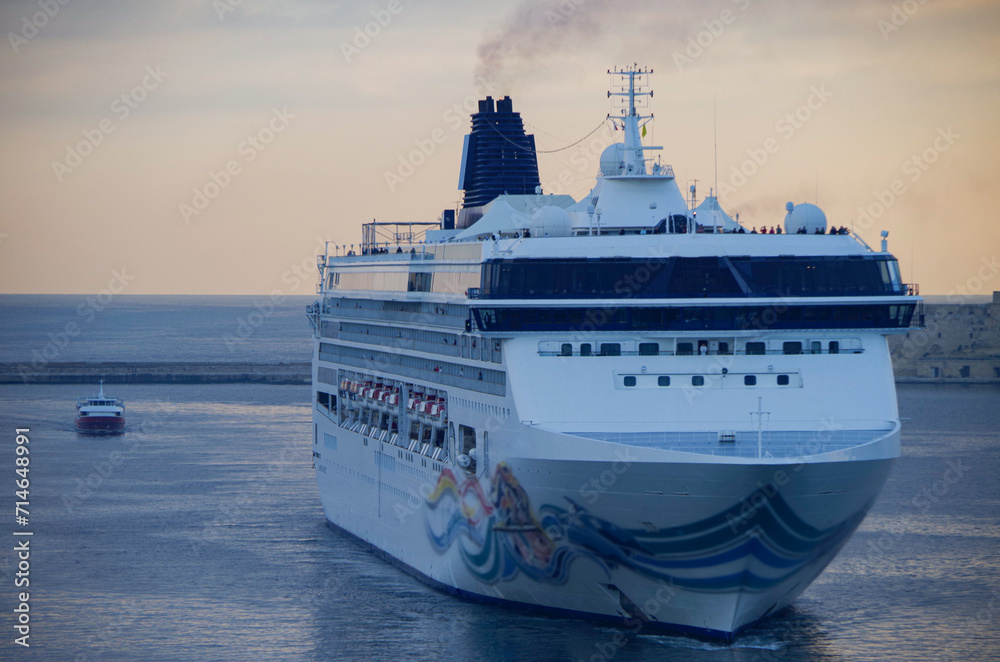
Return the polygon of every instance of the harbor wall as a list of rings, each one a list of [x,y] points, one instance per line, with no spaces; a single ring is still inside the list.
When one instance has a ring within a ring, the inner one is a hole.
[[[306,362],[269,364],[241,363],[167,363],[160,362],[136,363],[113,362],[98,363],[50,363],[37,368],[30,365],[8,363],[0,364],[0,383],[92,384],[103,378],[107,384],[141,383],[178,383],[182,384],[225,383],[310,384],[311,380],[310,364]]]
[[[994,292],[991,303],[959,303],[925,304],[925,328],[912,330],[904,336],[891,336],[889,342],[896,381],[903,383],[1000,383],[1000,292]]]

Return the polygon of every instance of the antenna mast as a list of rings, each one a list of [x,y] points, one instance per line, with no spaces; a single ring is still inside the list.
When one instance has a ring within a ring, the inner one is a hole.
[[[663,147],[642,146],[640,129],[653,118],[653,114],[639,115],[639,108],[648,108],[648,100],[642,97],[653,97],[652,90],[642,91],[642,87],[648,84],[648,76],[653,73],[653,69],[641,68],[636,65],[623,69],[608,70],[608,74],[619,77],[614,90],[608,92],[608,98],[621,97],[621,101],[617,101],[613,107],[620,111],[620,115],[607,115],[609,119],[624,130],[625,162],[623,175],[647,175],[644,150],[659,150]]]

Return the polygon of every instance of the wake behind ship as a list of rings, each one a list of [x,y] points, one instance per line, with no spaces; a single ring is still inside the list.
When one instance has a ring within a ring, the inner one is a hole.
[[[920,323],[916,288],[902,283],[897,262],[885,249],[875,253],[861,239],[830,228],[817,206],[788,203],[781,234],[749,233],[709,196],[698,206],[683,197],[670,166],[647,158],[643,142],[648,71],[632,68],[615,72],[614,112],[607,117],[625,136],[602,153],[596,185],[583,199],[541,194],[534,146],[509,98],[482,100],[464,144],[460,180],[464,206],[435,223],[366,224],[360,252],[319,256],[321,299],[308,308],[314,333],[314,464],[326,518],[433,585],[469,598],[725,638],[787,605],[807,587],[846,543],[876,499],[899,452],[900,427],[886,337]]]

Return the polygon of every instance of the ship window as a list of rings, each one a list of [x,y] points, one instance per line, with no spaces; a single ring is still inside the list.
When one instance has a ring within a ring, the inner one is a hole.
[[[830,341],[829,346],[829,354],[839,354],[839,341]]]
[[[659,387],[666,387],[670,385],[670,376],[659,376],[657,382]]]
[[[765,343],[761,342],[746,342],[746,355],[765,355]]]
[[[719,341],[718,346],[718,355],[726,355],[730,354],[728,342]]]
[[[636,381],[637,381],[635,376],[625,376],[624,379],[624,386],[628,387],[632,387],[636,386]]]
[[[822,354],[822,343],[819,341],[811,341],[811,354]]]
[[[463,425],[459,425],[459,433],[462,441],[461,454],[468,454],[471,449],[476,447],[476,432],[474,428]]]
[[[747,386],[753,386],[757,384],[757,379],[755,375],[744,375],[744,384]]]
[[[648,356],[655,356],[659,354],[659,343],[639,343],[639,355]]]
[[[409,274],[407,291],[412,292],[427,292],[431,291],[431,273],[414,272]]]
[[[621,352],[621,347],[619,343],[602,343],[600,351],[602,356],[620,356]]]
[[[796,355],[802,353],[802,343],[798,341],[788,341],[783,343],[783,353],[787,355]]]
[[[704,377],[700,375],[696,375],[691,377],[691,384],[694,386],[704,386]]]
[[[790,379],[789,381],[789,376],[785,374],[777,375],[777,384],[780,386],[785,386],[789,385]]]
[[[591,356],[591,343],[582,343],[580,347],[580,356]]]
[[[572,356],[572,344],[568,343],[563,343],[561,346],[561,356]]]
[[[682,356],[693,355],[693,343],[687,342],[677,343],[677,355]]]

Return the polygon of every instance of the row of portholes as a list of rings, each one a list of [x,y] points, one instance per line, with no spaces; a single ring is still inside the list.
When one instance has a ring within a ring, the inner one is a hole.
[[[691,375],[690,380],[690,386],[700,387],[705,385],[705,377],[702,375]],[[786,386],[790,385],[790,377],[786,374],[776,374],[776,384],[779,386]],[[657,385],[661,387],[667,387],[671,386],[671,377],[666,375],[661,375],[657,377]],[[744,386],[754,386],[758,385],[758,375],[744,375]],[[624,387],[635,387],[637,384],[637,377],[629,375],[624,377]]]

